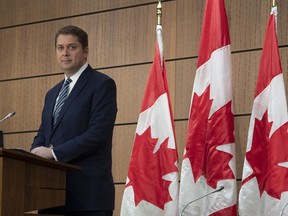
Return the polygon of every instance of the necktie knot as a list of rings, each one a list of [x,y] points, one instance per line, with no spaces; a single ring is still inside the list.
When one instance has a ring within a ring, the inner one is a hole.
[[[69,85],[72,81],[72,79],[68,77],[66,80],[64,85]]]

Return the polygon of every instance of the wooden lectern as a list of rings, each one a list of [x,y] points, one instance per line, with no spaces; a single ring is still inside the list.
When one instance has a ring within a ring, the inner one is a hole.
[[[68,171],[81,169],[79,167],[42,158],[20,149],[10,149],[0,148],[0,169],[1,173],[0,186],[0,216],[23,216],[25,212],[33,211],[39,209],[60,206],[65,204],[66,174]]]

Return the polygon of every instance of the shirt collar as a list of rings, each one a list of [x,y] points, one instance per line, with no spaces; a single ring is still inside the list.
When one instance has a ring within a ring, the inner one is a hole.
[[[88,65],[87,61],[77,72],[70,77],[70,79],[73,81],[71,82],[75,84],[80,76],[83,72],[88,66]],[[65,74],[64,77],[65,75],[65,80],[68,78]]]

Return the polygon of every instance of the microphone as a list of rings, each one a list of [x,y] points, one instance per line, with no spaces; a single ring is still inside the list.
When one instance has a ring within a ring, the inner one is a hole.
[[[224,186],[221,186],[217,189],[213,190],[213,191],[202,196],[187,203],[183,209],[181,213],[181,216],[183,216],[183,214],[186,208],[191,204],[197,201],[210,195],[214,193],[222,191],[224,188]]]
[[[5,120],[15,115],[17,113],[15,112],[11,112],[9,113],[5,116],[5,117],[0,120],[0,123]]]

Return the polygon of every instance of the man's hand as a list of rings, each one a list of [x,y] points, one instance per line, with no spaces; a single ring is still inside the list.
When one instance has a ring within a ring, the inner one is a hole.
[[[31,150],[31,154],[32,153],[36,155],[40,156],[47,159],[54,159],[53,156],[52,152],[52,148],[51,147],[47,148],[49,147],[45,147],[41,146],[42,147],[37,147]]]

